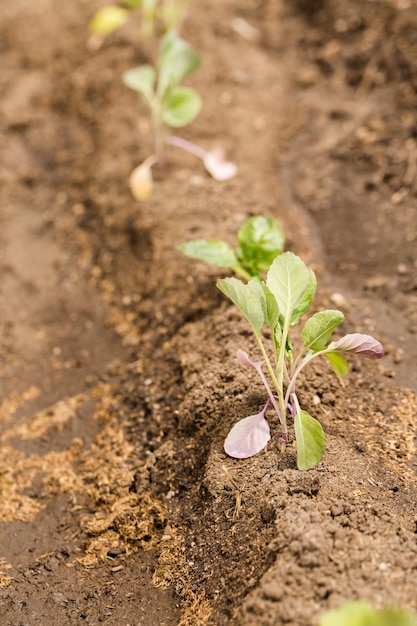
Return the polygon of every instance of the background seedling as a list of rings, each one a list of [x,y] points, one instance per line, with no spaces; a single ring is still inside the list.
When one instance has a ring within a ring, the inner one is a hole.
[[[186,256],[204,261],[209,264],[224,268],[229,268],[238,276],[245,280],[249,280],[254,277],[261,277],[270,266],[272,262],[283,250],[285,238],[281,226],[272,218],[261,216],[255,216],[248,219],[238,231],[238,245],[235,251],[225,242],[217,238],[192,240],[181,244],[178,247]]]
[[[122,0],[121,6],[115,5],[111,5],[102,8],[95,12],[89,24],[89,29],[92,34],[103,37],[123,26],[130,19],[132,12],[139,12],[141,20],[141,37],[144,39],[150,39],[155,33],[156,23],[159,23],[164,33],[173,29],[179,30],[180,25],[185,17],[190,0]]]
[[[300,407],[296,391],[297,378],[306,365],[319,356],[326,356],[336,374],[342,376],[348,373],[348,364],[344,355],[354,353],[373,359],[382,357],[384,352],[381,344],[371,336],[356,333],[347,335],[336,341],[330,341],[333,331],[344,321],[344,315],[338,310],[328,310],[316,313],[306,322],[301,332],[303,347],[296,356],[289,334],[290,328],[298,324],[302,316],[308,311],[316,290],[316,278],[312,270],[307,267],[300,258],[289,251],[276,257],[268,271],[265,283],[253,278],[246,284],[234,277],[219,280],[216,285],[239,309],[249,323],[254,333],[262,355],[262,361],[252,361],[244,351],[239,350],[237,355],[240,362],[256,369],[265,387],[268,397],[278,416],[282,429],[282,447],[284,451],[289,436],[287,420],[288,415],[293,416],[297,449],[297,467],[304,470],[314,467],[320,460],[323,454],[325,437],[320,423]],[[247,458],[257,453],[267,444],[269,437],[265,424],[266,407],[256,420],[253,416],[239,421],[231,430],[225,442],[225,453],[237,458]],[[270,359],[262,337],[262,331],[265,325],[269,328],[272,339],[272,356]],[[265,365],[270,377],[270,383],[261,369]]]
[[[187,126],[194,120],[200,111],[202,104],[201,98],[195,90],[181,85],[182,81],[200,66],[200,56],[174,31],[170,31],[163,37],[159,50],[159,56],[156,68],[150,65],[144,65],[129,70],[122,75],[124,83],[139,94],[151,113],[155,152],[133,171],[130,178],[130,188],[135,198],[141,200],[151,195],[153,189],[151,167],[157,163],[163,164],[166,159],[166,151],[169,145],[179,147],[202,159],[206,168],[216,180],[227,180],[236,174],[236,165],[225,161],[222,154],[217,151],[208,152],[184,139],[171,135],[171,129]]]
[[[374,609],[366,601],[360,601],[356,602],[347,602],[337,609],[323,615],[318,626],[417,626],[417,622],[414,616],[410,613],[396,608],[388,607],[380,609]]]

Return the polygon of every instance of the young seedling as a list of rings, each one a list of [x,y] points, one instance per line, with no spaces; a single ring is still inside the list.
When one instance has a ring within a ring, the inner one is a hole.
[[[380,609],[375,609],[369,605],[366,601],[359,601],[355,602],[347,602],[335,610],[329,612],[322,616],[319,626],[417,626],[417,622],[414,616],[408,612],[397,608],[387,607]]]
[[[126,71],[123,75],[123,80],[126,85],[140,95],[150,111],[154,138],[155,152],[133,171],[130,178],[131,191],[136,199],[141,200],[150,196],[153,189],[151,167],[157,163],[165,164],[167,146],[175,146],[183,149],[202,159],[207,170],[217,180],[227,180],[236,174],[236,165],[225,161],[221,151],[215,150],[208,152],[183,138],[171,135],[171,129],[187,126],[197,117],[202,105],[201,98],[195,90],[181,85],[182,81],[200,66],[200,56],[174,31],[169,31],[163,38],[160,45],[158,62],[156,69],[150,65],[145,65]]]
[[[272,218],[261,216],[255,216],[248,219],[238,231],[238,246],[235,251],[225,242],[217,238],[192,240],[181,244],[178,247],[186,256],[197,259],[218,267],[229,268],[238,276],[247,281],[254,277],[261,277],[270,266],[272,262],[283,250],[285,238],[281,226]]]
[[[180,25],[185,17],[190,0],[121,0],[121,6],[115,5],[111,5],[102,8],[95,12],[89,24],[89,29],[91,34],[102,38],[121,27],[130,19],[132,12],[137,11],[140,13],[141,23],[141,35],[142,39],[150,39],[154,34],[156,22],[160,22],[163,33],[173,29],[178,30]]]
[[[383,346],[371,336],[357,333],[347,335],[335,341],[330,341],[333,331],[344,321],[344,315],[338,310],[327,310],[316,313],[307,320],[301,332],[303,347],[296,355],[290,337],[290,329],[299,323],[302,316],[308,311],[316,290],[316,278],[314,272],[306,266],[302,260],[290,251],[276,257],[269,269],[266,280],[252,279],[246,284],[234,277],[218,280],[217,286],[239,309],[251,326],[262,355],[262,361],[252,361],[246,352],[239,350],[237,356],[240,362],[256,369],[266,390],[269,399],[278,416],[282,431],[281,438],[283,452],[289,437],[287,416],[293,417],[297,449],[297,467],[302,470],[310,469],[320,461],[324,450],[325,437],[321,424],[300,407],[296,389],[297,378],[306,365],[320,356],[326,356],[335,372],[339,376],[347,375],[349,368],[345,356],[354,353],[373,359],[381,358],[384,354]],[[245,418],[234,425],[226,439],[224,447],[228,455],[237,458],[248,458],[263,449],[270,438],[265,418],[266,406],[260,415]],[[265,325],[269,328],[273,346],[271,358],[268,353],[261,333]],[[264,364],[270,377],[269,382],[262,369]]]

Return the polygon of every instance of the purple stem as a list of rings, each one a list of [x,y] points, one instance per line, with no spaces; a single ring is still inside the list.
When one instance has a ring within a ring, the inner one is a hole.
[[[268,398],[264,406],[264,407],[260,413],[260,416],[261,414],[263,418],[264,417],[268,407],[270,403],[270,399]]]
[[[292,417],[296,416],[295,415],[295,410],[291,403],[289,401],[287,404],[287,407]]]
[[[281,425],[285,426],[283,422],[280,410],[271,389],[265,376],[261,368],[263,362],[252,362],[253,367],[255,368],[259,375],[268,393],[270,399],[278,415]]]
[[[198,145],[194,144],[187,140],[177,136],[169,136],[165,142],[171,145],[180,148],[190,153],[204,161],[208,153],[208,152],[203,149]]]

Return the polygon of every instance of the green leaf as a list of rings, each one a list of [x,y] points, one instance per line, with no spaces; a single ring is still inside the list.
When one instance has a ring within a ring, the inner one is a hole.
[[[279,311],[278,304],[274,296],[269,289],[268,286],[264,284],[263,287],[265,299],[265,311],[264,309],[265,317],[265,321],[270,327],[273,332],[278,325],[279,327]]]
[[[237,263],[237,259],[233,250],[228,244],[218,239],[213,238],[211,239],[200,239],[186,242],[179,245],[178,249],[182,251],[185,255],[191,258],[199,259],[209,264],[219,267],[232,267]]]
[[[264,316],[261,299],[258,291],[256,285],[251,281],[247,284],[233,277],[229,278],[223,279],[217,281],[217,286],[219,290],[232,300],[251,325],[256,335],[259,335],[264,323]]]
[[[415,617],[408,612],[395,608],[389,607],[382,609],[376,613],[374,622],[369,623],[376,626],[417,626],[417,621]]]
[[[302,315],[307,311],[315,294],[316,284],[316,279],[313,271],[306,266],[302,260],[291,252],[286,252],[275,258],[268,272],[266,282],[270,290],[276,298],[281,317],[291,325],[297,324]]]
[[[325,436],[321,424],[315,419],[309,415],[306,411],[301,410],[295,415],[294,422],[297,445],[297,467],[301,470],[307,470],[312,468],[319,463],[323,454],[325,442]]]
[[[310,276],[309,281],[304,293],[301,298],[298,304],[294,309],[292,313],[291,320],[291,325],[296,325],[307,310],[308,310],[313,299],[316,291],[317,281],[314,272],[311,270],[307,270],[310,272]]]
[[[164,122],[171,127],[183,127],[190,123],[196,118],[200,111],[202,106],[202,102],[200,97],[197,92],[192,89],[185,87],[177,87],[169,91],[168,96],[165,100],[162,117]]]
[[[277,354],[282,338],[282,329],[280,323],[280,316],[277,302],[274,296],[270,291],[267,285],[257,280],[262,291],[262,303],[265,323],[269,325],[271,331],[274,344],[275,354]]]
[[[335,610],[329,612],[322,616],[319,626],[417,626],[416,619],[408,612],[398,609],[389,607],[380,609],[374,609],[365,601],[358,601],[356,602],[347,602]]]
[[[326,310],[315,314],[307,321],[302,331],[302,337],[304,345],[307,350],[311,349],[314,352],[320,351],[326,346],[329,339],[334,331],[344,320],[344,315],[340,311],[334,310]]]
[[[177,35],[175,31],[169,31],[163,38],[161,42],[158,67],[159,71],[158,90],[158,95],[162,100],[167,92],[174,87],[180,84],[184,78],[196,70],[200,65],[201,61],[201,57],[190,47],[188,43]]]
[[[110,33],[119,28],[129,20],[129,11],[120,7],[111,5],[98,10],[93,16],[89,24],[89,29],[91,33],[105,35]]]
[[[320,626],[365,626],[365,619],[369,616],[369,612],[371,609],[370,605],[364,601],[359,601],[357,602],[347,602],[337,609],[327,613],[320,619]]]
[[[244,267],[253,275],[257,275],[269,269],[271,264],[278,254],[282,253],[285,238],[282,228],[274,219],[262,216],[254,216],[248,220],[238,231],[238,255]]]
[[[348,374],[349,370],[349,366],[347,361],[341,353],[337,352],[326,352],[325,355],[330,362],[333,370],[337,375],[342,377]]]
[[[279,323],[279,314],[277,302],[267,286],[258,278],[252,278],[249,282],[252,288],[258,295],[261,303],[264,316],[264,322],[269,325],[274,338],[282,336],[281,329]]]
[[[122,78],[123,81],[126,86],[142,95],[149,104],[151,102],[155,81],[155,71],[153,67],[149,65],[143,65],[138,67],[130,69],[123,73]]]

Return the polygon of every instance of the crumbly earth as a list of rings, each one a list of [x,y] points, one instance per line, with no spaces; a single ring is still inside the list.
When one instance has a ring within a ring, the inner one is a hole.
[[[223,184],[211,180],[194,158],[172,150],[168,170],[158,173],[153,198],[135,203],[126,184],[130,173],[153,149],[145,106],[120,81],[122,71],[155,58],[156,43],[139,41],[136,19],[100,43],[88,38],[87,23],[94,10],[106,3],[95,0],[65,2],[17,0],[0,5],[0,132],[0,245],[0,612],[4,626],[51,626],[61,624],[156,625],[317,626],[320,614],[348,599],[364,598],[378,606],[388,603],[417,610],[416,400],[417,330],[417,8],[413,0],[202,0],[192,3],[182,33],[203,55],[203,67],[188,80],[204,97],[203,113],[182,135],[208,149],[221,144],[240,169],[236,178]],[[264,452],[240,462],[226,457],[221,442],[238,418],[257,412],[264,401],[258,380],[235,361],[238,347],[256,355],[256,346],[242,318],[215,288],[216,277],[225,273],[181,256],[175,245],[190,238],[219,236],[234,246],[238,227],[252,214],[270,215],[281,222],[287,246],[316,270],[319,286],[313,309],[340,308],[346,316],[342,332],[370,332],[383,342],[387,355],[380,363],[351,359],[351,374],[339,381],[323,362],[311,367],[301,382],[300,400],[323,424],[327,441],[323,461],[309,473],[296,470],[294,445],[279,453],[279,426],[269,414],[273,438]]]

